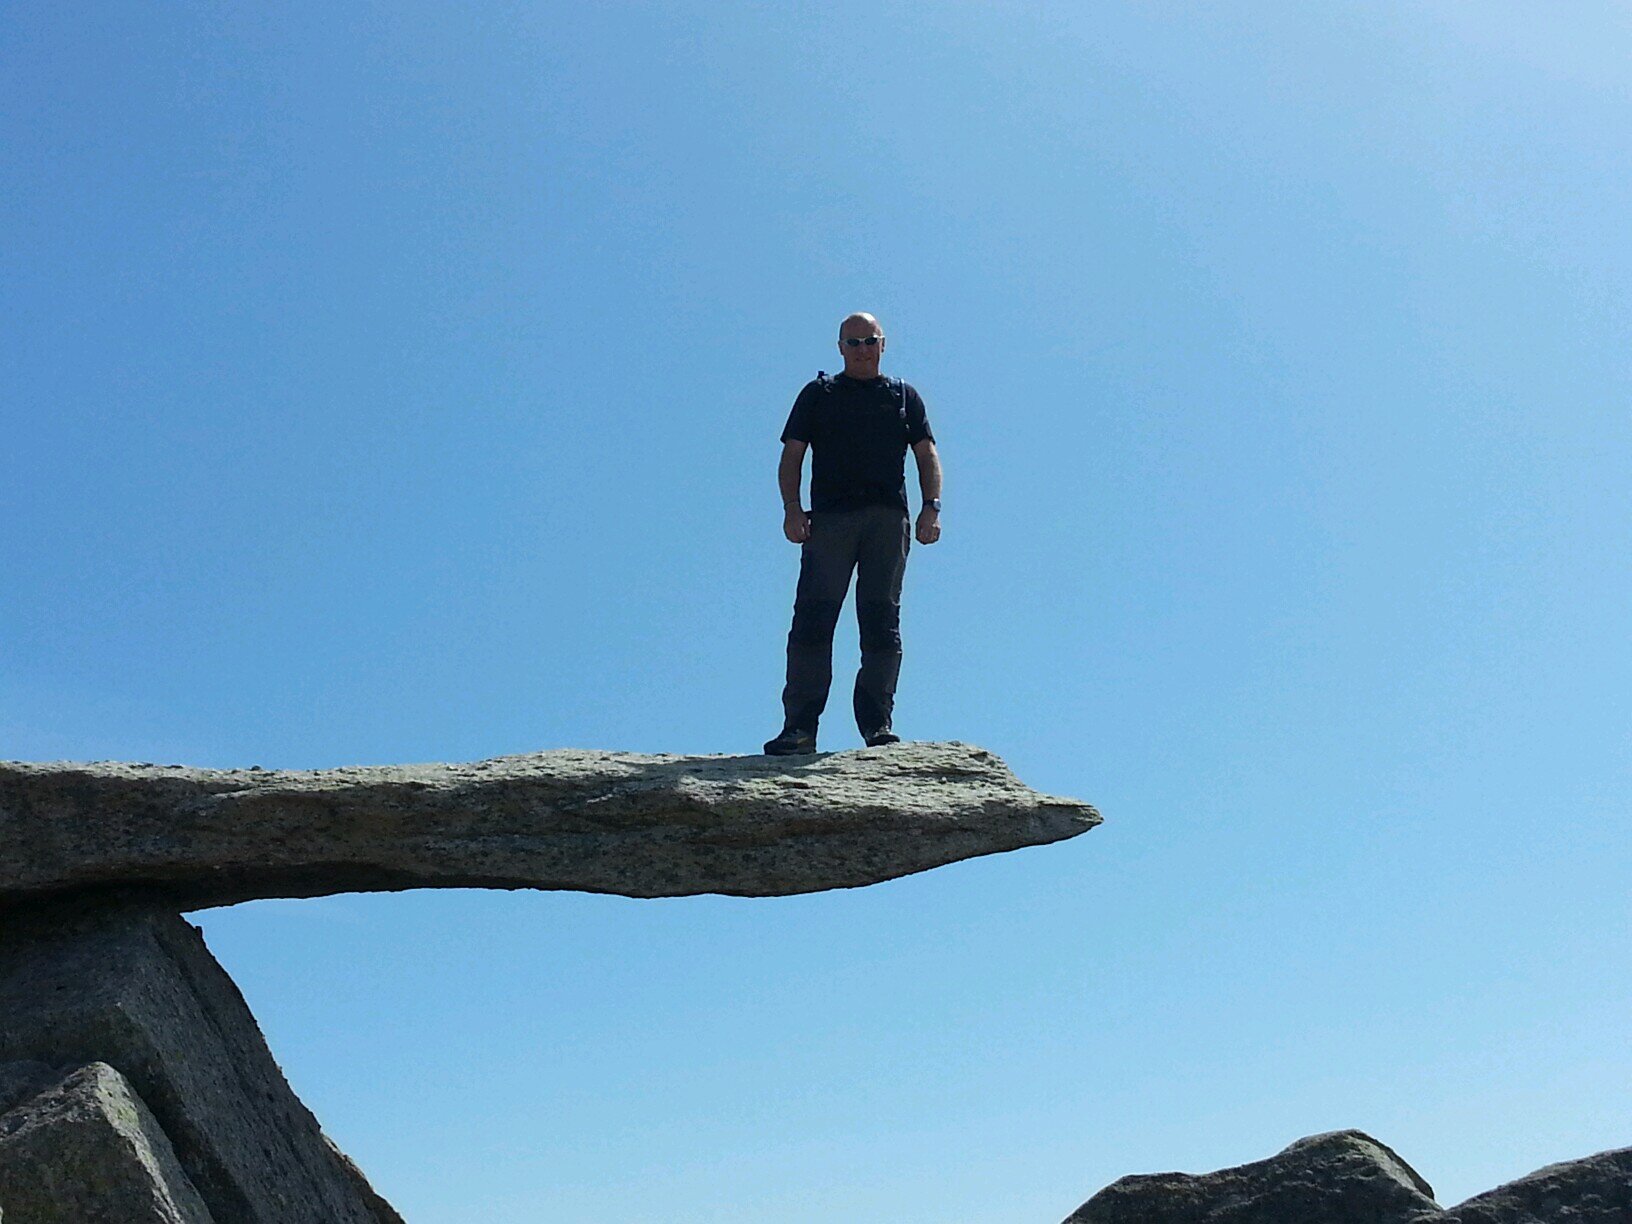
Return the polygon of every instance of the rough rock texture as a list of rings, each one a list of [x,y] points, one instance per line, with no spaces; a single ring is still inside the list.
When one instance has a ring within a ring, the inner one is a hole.
[[[56,1071],[47,1064],[28,1061],[0,1063],[0,1116],[4,1115],[18,1105],[24,1103],[45,1090],[60,1078]]]
[[[1608,1151],[1580,1160],[1551,1165],[1525,1177],[1475,1197],[1447,1211],[1437,1224],[1627,1224],[1632,1220],[1632,1148]]]
[[[106,1063],[91,1063],[57,1079],[38,1094],[0,1117],[0,1201],[13,1224],[213,1224],[209,1212],[180,1165],[165,1133],[123,1077]]]
[[[26,1061],[58,1066],[105,1062],[119,1069],[162,1128],[187,1176],[218,1224],[400,1224],[400,1219],[326,1139],[310,1112],[298,1101],[273,1060],[240,993],[205,948],[200,934],[171,911],[103,898],[29,908],[6,915],[0,925],[0,1063]],[[9,1224],[14,1204],[1,1200]]]
[[[1438,1208],[1429,1185],[1391,1149],[1359,1131],[1349,1130],[1301,1139],[1270,1159],[1202,1175],[1174,1173],[1124,1177],[1098,1193],[1068,1218],[1065,1224],[1632,1224],[1632,1148],[1605,1152],[1582,1160],[1556,1164],[1446,1210]]]
[[[966,858],[1069,838],[1099,824],[1099,814],[1083,803],[1041,795],[1021,784],[998,758],[981,749],[959,744],[907,744],[804,758],[647,756],[589,751],[558,751],[459,765],[360,767],[315,771],[209,770],[134,764],[0,764],[0,905],[101,886],[142,885],[177,909],[197,909],[254,899],[436,886],[568,889],[648,897],[700,894],[781,895],[871,884]]]
[[[1439,1210],[1427,1183],[1389,1148],[1361,1132],[1349,1130],[1300,1139],[1270,1159],[1201,1175],[1174,1173],[1125,1176],[1093,1197],[1067,1219],[1066,1224],[1400,1224]]]

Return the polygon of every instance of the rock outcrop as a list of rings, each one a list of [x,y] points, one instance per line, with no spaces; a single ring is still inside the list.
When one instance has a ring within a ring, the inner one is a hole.
[[[238,990],[178,912],[257,899],[434,886],[569,889],[651,898],[713,892],[757,897],[866,885],[966,858],[1069,838],[1100,823],[1091,806],[1030,791],[990,752],[960,744],[918,744],[804,758],[651,756],[570,750],[480,762],[315,771],[205,770],[153,765],[0,763],[0,1214],[6,1224],[401,1224],[400,1218],[325,1135],[285,1082]]]
[[[7,915],[0,937],[0,1064],[20,1064],[0,1076],[8,1098],[25,1099],[40,1085],[40,1068],[107,1064],[94,1083],[104,1102],[118,1095],[107,1085],[129,1081],[128,1099],[143,1105],[116,1138],[89,1121],[90,1105],[45,1110],[59,1137],[57,1165],[65,1183],[78,1177],[74,1151],[110,1150],[145,1136],[145,1151],[162,1154],[167,1143],[185,1177],[154,1175],[153,1184],[169,1186],[179,1208],[189,1187],[209,1213],[174,1217],[246,1224],[400,1224],[400,1219],[334,1147],[284,1080],[239,992],[205,947],[199,933],[174,913],[148,905],[81,901],[39,906]],[[138,1213],[136,1173],[115,1182],[99,1183],[105,1214],[66,1209],[62,1221],[167,1219]],[[0,1180],[0,1209],[22,1221],[60,1218],[22,1212],[15,1179]],[[2,1131],[29,1106],[15,1103],[0,1125]]]
[[[1270,1159],[1200,1175],[1173,1173],[1125,1176],[1094,1196],[1068,1218],[1064,1224],[1628,1224],[1632,1219],[1632,1148],[1607,1152],[1578,1161],[1555,1165],[1449,1209],[1440,1209],[1428,1184],[1390,1148],[1359,1131],[1349,1130],[1301,1139]]]
[[[255,899],[440,886],[563,889],[652,897],[715,893],[749,896],[783,895],[870,884],[971,857],[1069,838],[1101,822],[1093,807],[1032,792],[988,751],[960,744],[908,744],[805,758],[648,756],[592,751],[557,751],[465,764],[343,768],[317,771],[209,770],[134,764],[0,764],[0,906],[105,886],[140,887],[178,909],[198,909]]]
[[[1548,1166],[1520,1179],[1474,1197],[1449,1210],[1435,1224],[1626,1224],[1632,1220],[1632,1148],[1623,1148]]]
[[[1360,1132],[1352,1130],[1314,1136],[1297,1141],[1272,1158],[1203,1175],[1171,1173],[1125,1176],[1096,1195],[1069,1217],[1065,1224],[1349,1224],[1406,1221],[1437,1209],[1431,1187],[1390,1149]]]
[[[70,1221],[77,1224],[212,1224],[212,1217],[178,1161],[165,1133],[123,1077],[106,1063],[91,1063],[42,1085],[39,1092],[0,1117],[0,1197],[16,1224]]]

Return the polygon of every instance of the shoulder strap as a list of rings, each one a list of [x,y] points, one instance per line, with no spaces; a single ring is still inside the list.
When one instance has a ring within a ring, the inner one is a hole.
[[[896,403],[899,419],[904,430],[911,432],[908,418],[908,386],[903,378],[886,378],[886,382]],[[836,385],[836,375],[830,376],[824,371],[818,370],[816,381],[826,393],[834,392]]]

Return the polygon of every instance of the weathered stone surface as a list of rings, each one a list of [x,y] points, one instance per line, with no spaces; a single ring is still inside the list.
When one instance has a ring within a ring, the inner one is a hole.
[[[13,1224],[211,1224],[211,1215],[181,1167],[163,1130],[124,1078],[106,1063],[92,1063],[68,1073],[0,1118],[0,1202]]]
[[[435,886],[566,889],[649,897],[701,894],[781,895],[871,884],[966,858],[1069,838],[1101,822],[1091,806],[1032,792],[989,752],[962,744],[908,744],[805,758],[648,756],[592,751],[558,751],[465,764],[346,768],[316,771],[207,770],[136,764],[0,764],[0,903],[15,903],[98,886],[141,885],[179,909],[196,909],[254,899]]]
[[[0,1064],[0,1116],[43,1091],[60,1078],[55,1069],[44,1063],[29,1061],[16,1061]]]
[[[1555,1164],[1450,1208],[1437,1224],[1628,1224],[1632,1219],[1632,1147],[1605,1152],[1579,1160]]]
[[[280,1074],[240,993],[208,952],[199,933],[171,911],[99,898],[35,906],[5,915],[0,928],[0,1061],[30,1061],[57,1066],[105,1062],[119,1069],[160,1124],[189,1180],[220,1224],[400,1224],[400,1219],[335,1150]],[[9,1220],[15,1205],[0,1199]]]
[[[1066,1224],[1401,1224],[1438,1213],[1429,1185],[1389,1148],[1361,1132],[1349,1130],[1300,1139],[1270,1159],[1201,1175],[1170,1173],[1124,1177],[1091,1198],[1066,1220]]]
[[[1124,1177],[1090,1199],[1064,1224],[1632,1224],[1632,1148],[1608,1151],[1581,1160],[1553,1165],[1444,1211],[1434,1203],[1430,1186],[1391,1149],[1358,1131],[1349,1130],[1301,1139],[1271,1159],[1203,1175],[1175,1173]]]

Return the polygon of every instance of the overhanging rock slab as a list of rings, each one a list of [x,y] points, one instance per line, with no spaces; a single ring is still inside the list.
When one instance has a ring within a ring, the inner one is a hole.
[[[178,909],[197,909],[255,899],[440,886],[563,889],[652,897],[716,893],[747,896],[784,895],[871,884],[968,858],[1071,838],[1101,823],[1092,806],[1031,791],[992,753],[964,744],[932,742],[795,758],[653,755],[565,750],[477,762],[301,771],[209,770],[140,764],[0,764],[0,906],[98,887],[139,887]]]

